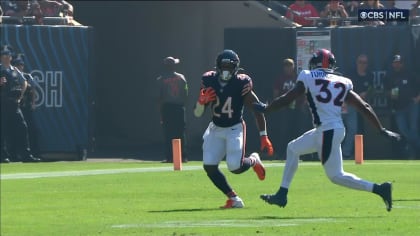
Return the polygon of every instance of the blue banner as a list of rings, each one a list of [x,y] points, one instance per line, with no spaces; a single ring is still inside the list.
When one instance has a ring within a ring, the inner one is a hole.
[[[39,144],[42,152],[73,152],[78,151],[82,148],[89,148],[91,136],[90,128],[91,84],[90,55],[92,39],[92,28],[86,27],[51,26],[1,25],[1,43],[11,45],[17,53],[25,53],[25,72],[30,73],[38,84],[37,89],[36,109],[34,113],[35,122],[39,130]]]

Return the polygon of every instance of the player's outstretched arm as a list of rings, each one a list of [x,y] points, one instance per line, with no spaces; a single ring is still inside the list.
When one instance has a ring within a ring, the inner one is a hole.
[[[398,134],[388,130],[383,127],[379,119],[371,106],[365,101],[356,93],[352,90],[350,90],[347,95],[345,99],[345,102],[354,107],[379,131],[382,135],[393,140],[398,141],[401,139],[401,136]]]
[[[263,113],[255,112],[253,108],[253,104],[256,103],[260,102],[254,91],[251,91],[245,95],[244,100],[244,104],[247,105],[245,106],[253,111],[254,111],[254,115],[256,120],[259,131],[265,131],[266,129],[266,122],[265,117]]]
[[[274,111],[287,106],[297,98],[304,94],[305,92],[305,88],[303,82],[298,81],[296,85],[291,89],[285,93],[277,97],[268,105],[265,104],[260,102],[256,103],[254,103],[254,110],[258,111],[259,112],[269,112]]]
[[[252,90],[246,94],[244,98],[244,103],[247,107],[253,111],[256,122],[260,135],[261,147],[261,151],[265,152],[270,156],[274,155],[274,150],[271,142],[268,137],[268,135],[266,127],[266,122],[264,114],[259,112],[255,112],[253,108],[253,104],[258,103],[260,102],[258,98]]]

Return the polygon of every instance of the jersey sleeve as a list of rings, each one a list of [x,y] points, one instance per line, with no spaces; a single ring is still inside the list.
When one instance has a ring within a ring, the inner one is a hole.
[[[347,90],[353,90],[353,84],[351,80],[349,79],[347,79]]]
[[[246,74],[238,74],[237,77],[242,83],[243,84],[242,91],[242,96],[244,96],[253,90],[253,83],[251,77]]]
[[[301,81],[304,85],[305,89],[306,92],[308,88],[308,81],[307,81],[310,75],[310,71],[308,70],[302,70],[299,74],[297,78],[297,82]]]
[[[201,81],[200,89],[204,88],[209,87],[211,86],[211,82],[210,82],[212,78],[214,78],[216,72],[214,71],[206,71],[208,72],[203,73]]]

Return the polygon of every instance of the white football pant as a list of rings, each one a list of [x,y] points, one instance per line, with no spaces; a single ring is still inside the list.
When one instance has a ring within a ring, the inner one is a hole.
[[[329,130],[323,130],[314,128],[314,129],[308,131],[299,137],[288,143],[287,150],[287,158],[281,186],[289,189],[290,184],[297,169],[299,161],[299,156],[302,155],[317,152],[320,159],[323,164],[324,171],[328,177],[333,183],[357,190],[372,191],[373,187],[373,183],[361,179],[353,174],[344,172],[343,168],[341,147],[341,143],[345,134],[345,128],[337,128]]]
[[[246,135],[246,131],[245,122],[239,123],[233,126],[229,127],[219,127],[210,122],[210,123],[203,136],[203,165],[218,165],[223,159],[226,155],[226,161],[229,171],[233,171],[239,169],[243,158],[245,153],[244,147]]]

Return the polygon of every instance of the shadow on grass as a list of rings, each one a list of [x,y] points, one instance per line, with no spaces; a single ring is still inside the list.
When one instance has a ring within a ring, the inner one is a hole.
[[[204,211],[202,212],[209,211],[216,211],[216,210],[220,211],[222,209],[218,208],[192,208],[190,209],[176,209],[160,210],[153,211],[155,210],[147,211],[150,213],[160,213],[183,212],[199,212]]]

